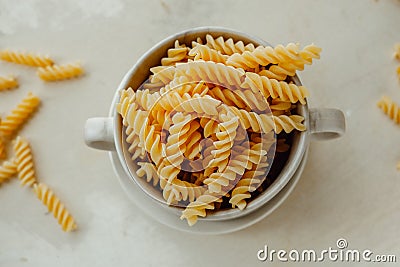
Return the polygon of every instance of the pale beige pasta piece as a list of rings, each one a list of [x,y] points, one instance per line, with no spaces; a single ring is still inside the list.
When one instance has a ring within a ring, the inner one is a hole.
[[[49,212],[51,212],[61,226],[63,231],[68,232],[72,231],[77,229],[77,225],[73,217],[68,211],[65,206],[49,187],[44,184],[40,183],[34,185],[34,191],[40,201],[47,207]]]
[[[163,191],[163,196],[167,203],[172,204],[176,204],[178,200],[179,201],[183,200],[184,201],[188,201],[192,202],[194,201],[203,194],[206,190],[204,187],[188,182],[179,180],[180,179],[176,179],[166,185]]]
[[[158,66],[150,68],[150,70],[153,74],[151,78],[151,83],[155,84],[158,82],[160,82],[165,85],[166,84],[167,84],[173,80],[175,75],[175,68],[172,66]]]
[[[298,86],[294,84],[267,78],[254,73],[247,72],[245,80],[242,85],[243,88],[249,88],[255,93],[261,92],[266,99],[271,96],[274,100],[274,98],[279,98],[284,101],[289,101],[293,103],[299,102],[304,105],[306,102],[305,98],[309,95],[308,90],[303,86]]]
[[[16,132],[27,120],[35,110],[36,110],[40,103],[40,99],[36,96],[29,92],[28,95],[12,110],[10,114],[5,117],[0,124],[0,132],[5,136],[10,136],[16,133]]]
[[[155,186],[157,185],[159,181],[159,177],[155,166],[153,163],[147,162],[138,162],[139,169],[136,172],[136,174],[140,177],[146,177],[146,181],[150,183],[152,181],[153,186]]]
[[[189,226],[193,226],[197,221],[198,217],[205,217],[206,215],[206,210],[213,210],[215,207],[215,203],[218,202],[222,201],[222,196],[211,193],[207,191],[206,191],[201,195],[194,201],[188,204],[184,211],[183,211],[181,216],[180,218],[181,220],[186,219],[189,225]]]
[[[5,77],[0,76],[0,91],[3,91],[16,88],[19,86],[18,82],[16,78],[16,77],[9,75],[11,76]]]
[[[198,60],[211,61],[218,63],[225,63],[228,57],[227,55],[223,55],[220,51],[213,49],[206,45],[197,45],[189,51],[189,56],[193,56],[194,60]]]
[[[299,58],[298,54],[299,52],[299,46],[293,43],[289,43],[285,48],[282,44],[275,47],[265,46],[267,47],[261,46],[257,47],[254,51],[246,51],[241,54],[236,53],[229,57],[226,63],[227,65],[239,68],[242,68],[246,70],[253,69],[259,66],[266,66],[270,64],[276,64],[284,62],[289,62],[295,60]]]
[[[242,83],[244,79],[244,73],[243,69],[237,69],[233,67],[220,63],[216,63],[209,61],[199,60],[180,64],[176,66],[177,70],[181,74],[186,76],[192,81],[198,82],[203,81],[210,83],[227,87],[239,88]]]
[[[83,68],[80,63],[76,63],[72,64],[59,65],[56,65],[38,68],[37,74],[42,80],[50,82],[55,81],[59,81],[78,77],[84,74],[84,72]]]
[[[211,48],[216,50],[226,55],[231,55],[235,53],[242,53],[246,51],[253,51],[255,48],[253,44],[244,45],[243,41],[239,41],[235,43],[232,38],[230,38],[226,40],[221,36],[220,36],[216,38],[212,37],[209,33],[206,36],[206,45]]]
[[[171,182],[176,179],[180,171],[180,166],[184,159],[184,157],[182,149],[186,142],[188,137],[187,133],[190,131],[191,127],[192,116],[190,114],[186,115],[180,112],[179,112],[172,116],[172,123],[173,123],[169,129],[169,136],[165,145],[165,155],[163,160],[160,166],[158,167],[158,171],[161,178],[160,183],[162,190],[168,182]],[[197,128],[200,126],[198,123]]]
[[[240,110],[234,107],[230,107],[233,113],[238,116],[241,123],[247,129],[251,128],[254,132],[261,133],[268,133],[274,130],[278,134],[284,131],[287,133],[289,133],[295,129],[299,131],[305,131],[306,129],[305,125],[302,122],[304,121],[304,117],[297,115],[289,115],[291,116],[284,115],[274,116],[270,114],[258,114],[254,112],[249,112],[245,110]]]
[[[395,123],[400,124],[400,107],[390,98],[386,96],[383,96],[379,101],[377,105],[387,116],[395,122]]]
[[[16,173],[17,175],[17,165],[15,161],[15,159],[13,159],[9,161],[4,161],[0,167],[0,184],[1,184],[6,181],[13,177]]]
[[[161,61],[161,65],[164,66],[172,66],[179,62],[183,62],[187,61],[189,48],[188,48],[184,45],[180,45],[178,40],[176,40],[175,43],[174,48],[172,48],[168,49],[167,53],[167,57],[162,58]]]
[[[46,56],[35,55],[30,53],[26,53],[14,51],[7,50],[3,50],[1,51],[0,52],[0,59],[10,62],[29,66],[38,67],[43,67],[50,66],[54,64],[53,60],[50,57]]]
[[[120,99],[116,106],[116,109],[118,113],[122,116],[123,120],[123,125],[127,127],[127,123],[126,119],[128,111],[131,107],[130,105],[134,102],[136,96],[135,93],[131,87],[128,87],[130,88],[121,91],[120,94],[121,94]]]
[[[30,187],[37,183],[37,180],[34,167],[33,157],[30,146],[28,141],[18,136],[13,143],[14,150],[16,158],[17,169],[18,173],[18,177],[22,185],[25,185]]]

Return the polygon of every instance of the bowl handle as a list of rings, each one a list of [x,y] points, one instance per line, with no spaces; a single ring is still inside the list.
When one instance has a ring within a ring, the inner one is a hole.
[[[115,147],[113,129],[113,117],[96,117],[94,118],[90,118],[86,121],[85,125],[84,136],[85,142],[88,146],[93,148],[102,150],[115,151]]]
[[[337,109],[325,108],[314,108],[309,110],[310,118],[310,132],[313,140],[329,140],[337,138],[342,136],[345,132],[345,117],[342,111]]]

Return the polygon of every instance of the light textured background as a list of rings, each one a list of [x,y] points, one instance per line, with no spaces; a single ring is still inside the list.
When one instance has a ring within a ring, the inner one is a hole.
[[[33,91],[43,99],[43,106],[21,133],[32,141],[39,179],[50,185],[67,205],[78,221],[79,231],[72,234],[65,234],[31,192],[14,181],[0,187],[0,266],[138,266],[229,265],[238,266],[267,265],[256,260],[256,252],[266,244],[275,249],[309,248],[322,249],[333,246],[339,237],[347,238],[350,248],[370,249],[377,253],[395,254],[400,258],[400,176],[394,166],[400,158],[400,129],[383,116],[376,106],[377,99],[385,93],[400,102],[400,85],[395,75],[396,62],[392,58],[392,49],[395,42],[400,42],[400,2],[396,0],[259,1],[107,0],[78,0],[68,1],[46,0],[0,0],[0,48],[12,48],[49,53],[61,64],[81,59],[88,73],[83,79],[46,85],[38,79],[31,68],[0,62],[0,74],[15,73],[20,79],[21,89],[0,95],[0,113],[5,114],[29,91]],[[348,130],[345,137],[336,141],[312,144],[306,169],[294,192],[279,209],[266,219],[250,228],[236,233],[220,236],[200,236],[181,233],[163,226],[144,215],[124,194],[118,183],[106,154],[86,147],[83,141],[83,124],[88,117],[107,115],[114,91],[124,74],[144,52],[160,40],[176,32],[192,27],[206,25],[226,26],[258,36],[272,43],[298,42],[305,44],[313,42],[323,48],[322,59],[301,74],[302,82],[311,89],[311,107],[338,107],[346,113]]]

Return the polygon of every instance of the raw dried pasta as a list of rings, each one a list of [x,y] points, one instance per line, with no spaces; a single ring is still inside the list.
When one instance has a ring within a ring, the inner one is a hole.
[[[232,38],[228,38],[225,42],[225,39],[221,36],[220,36],[216,38],[212,37],[209,33],[206,36],[206,45],[213,49],[217,50],[226,55],[231,55],[235,53],[242,53],[246,51],[253,51],[255,48],[253,44],[244,45],[243,41],[239,41],[235,43]]]
[[[386,96],[383,96],[379,101],[377,105],[387,116],[395,122],[395,123],[400,124],[400,107],[390,98]]]
[[[44,184],[40,183],[34,185],[34,191],[40,201],[47,207],[49,212],[51,212],[61,226],[63,231],[68,232],[72,231],[77,229],[77,225],[74,219],[60,200],[49,187]]]
[[[167,52],[167,57],[161,58],[161,65],[150,68],[151,73],[148,80],[138,88],[128,88],[122,91],[116,110],[121,115],[125,141],[124,146],[130,154],[130,158],[137,167],[136,172],[137,176],[159,189],[162,197],[168,205],[174,205],[184,208],[181,219],[186,219],[189,225],[196,223],[198,217],[205,217],[208,210],[232,207],[243,210],[250,201],[271,184],[272,179],[265,179],[275,157],[268,154],[276,151],[287,158],[290,150],[292,132],[306,131],[303,116],[296,114],[296,105],[305,104],[308,92],[305,87],[294,84],[286,77],[292,77],[319,56],[321,50],[312,44],[301,50],[297,44],[281,45],[274,47],[256,47],[252,44],[245,44],[241,41],[235,43],[232,38],[226,39],[207,35],[204,42],[200,37],[191,42],[192,48],[177,42]]]
[[[4,77],[0,76],[0,91],[2,91],[12,89],[18,87],[18,83],[17,79],[13,76]]]
[[[261,46],[257,47],[254,51],[247,51],[240,54],[234,54],[228,59],[226,63],[231,66],[246,69],[246,70],[255,68],[259,66],[266,66],[270,64],[276,64],[280,63],[293,61],[298,59],[299,46],[293,43],[289,43],[285,48],[282,44],[275,47],[265,46],[267,47]]]
[[[25,53],[14,51],[6,50],[2,50],[4,51],[0,51],[0,59],[6,61],[14,63],[26,65],[36,67],[43,67],[50,66],[54,64],[53,60],[50,57],[46,56],[35,55],[30,53]]]
[[[33,158],[30,146],[28,141],[18,136],[14,142],[14,150],[16,157],[16,161],[18,176],[22,185],[30,187],[34,185],[37,181],[34,167]]]
[[[57,81],[74,78],[78,77],[82,75],[83,75],[84,71],[80,63],[73,63],[75,64],[55,65],[44,67],[42,67],[38,69],[37,74],[42,80],[50,82],[53,81]]]
[[[5,136],[10,136],[16,133],[16,132],[27,120],[35,110],[36,110],[40,103],[40,99],[36,96],[31,93],[27,93],[29,94],[10,112],[12,113],[8,115],[0,122],[0,132]]]
[[[0,184],[1,184],[6,181],[13,177],[17,172],[17,165],[14,159],[13,159],[9,161],[4,161],[0,167]]]

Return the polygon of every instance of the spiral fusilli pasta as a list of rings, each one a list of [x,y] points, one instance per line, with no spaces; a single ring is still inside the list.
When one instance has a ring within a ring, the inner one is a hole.
[[[29,53],[25,53],[7,50],[2,50],[4,51],[0,51],[0,59],[6,61],[14,63],[26,65],[36,67],[45,67],[50,66],[54,64],[53,60],[47,56],[34,55]]]
[[[30,146],[28,141],[18,136],[14,142],[14,150],[16,157],[15,161],[17,165],[18,177],[22,185],[25,185],[30,187],[34,185],[37,181],[34,166],[33,157]]]
[[[194,60],[198,60],[211,61],[219,63],[225,63],[228,57],[227,55],[224,55],[219,51],[211,48],[206,45],[197,45],[196,47],[192,48],[189,52],[189,56],[194,56]]]
[[[63,231],[68,232],[72,231],[77,229],[77,225],[74,219],[60,200],[49,187],[44,184],[40,183],[34,185],[34,191],[40,201],[47,207],[49,212],[51,212],[61,226]]]
[[[209,33],[206,36],[206,45],[213,49],[217,50],[226,55],[231,55],[235,53],[242,53],[246,51],[253,51],[255,48],[253,44],[244,45],[243,41],[239,41],[235,43],[232,38],[228,38],[225,42],[225,39],[221,36],[220,36],[216,38],[212,37]]]
[[[226,63],[231,66],[248,70],[249,69],[253,69],[259,66],[266,66],[270,64],[276,64],[290,61],[298,59],[299,46],[293,43],[289,43],[285,48],[283,45],[279,45],[274,48],[269,46],[264,47],[262,46],[257,47],[254,51],[246,51],[241,54],[234,54],[230,57],[228,59]]]
[[[13,159],[9,161],[4,161],[0,167],[0,184],[8,180],[14,176],[17,172],[17,164],[16,164],[14,159]]]
[[[383,96],[379,101],[377,105],[387,116],[395,122],[395,123],[400,124],[400,107],[390,98],[386,96]]]
[[[7,153],[6,152],[6,147],[4,138],[1,135],[0,138],[0,159],[2,159],[6,158]],[[1,124],[1,118],[0,120],[0,126]]]
[[[161,65],[164,66],[172,66],[179,62],[183,62],[187,60],[189,48],[188,49],[185,45],[181,45],[180,46],[179,41],[175,41],[175,47],[173,48],[168,49],[167,55],[168,56],[161,59]]]
[[[199,61],[194,61],[177,65],[177,70],[181,71],[181,73],[193,81],[197,82],[202,81],[215,84],[228,86],[232,86],[237,89],[242,84],[244,77],[245,72],[241,69],[237,69],[230,66],[227,66],[221,63],[216,63],[209,61],[197,60]]]
[[[36,96],[30,93],[11,111],[11,114],[7,115],[4,120],[1,121],[0,126],[0,132],[5,136],[10,136],[14,134],[26,121],[32,113],[36,110],[40,103],[40,99]]]
[[[12,89],[18,87],[19,84],[18,83],[17,79],[13,76],[4,77],[0,76],[0,91],[2,91]]]
[[[250,88],[254,92],[260,91],[264,96],[266,98],[270,97],[275,98],[279,98],[284,101],[289,101],[293,103],[299,102],[302,104],[306,103],[305,99],[309,94],[307,89],[303,86],[299,86],[292,84],[258,75],[258,74],[247,72],[245,80],[242,86],[245,88]]]
[[[83,75],[84,71],[80,63],[73,63],[75,64],[56,65],[38,68],[37,74],[42,80],[51,82],[52,81],[57,81],[69,79],[78,77],[82,75]]]

